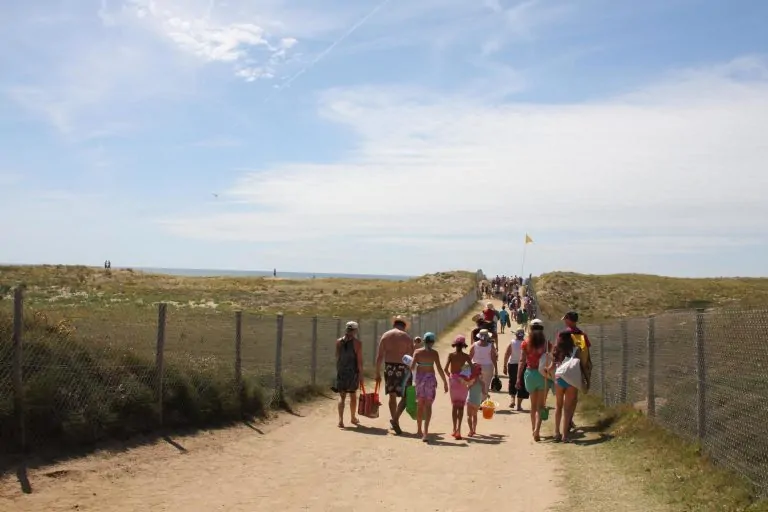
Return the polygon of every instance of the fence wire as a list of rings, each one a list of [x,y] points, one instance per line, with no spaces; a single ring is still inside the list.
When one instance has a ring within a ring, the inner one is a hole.
[[[764,340],[768,327],[768,310],[723,309],[706,311],[675,311],[648,318],[635,318],[581,326],[592,340],[593,382],[591,393],[601,395],[605,405],[631,404],[647,413],[655,422],[686,440],[698,443],[710,459],[734,470],[752,482],[764,495],[768,495],[768,415],[765,408],[765,399],[768,395],[768,347]],[[563,326],[561,322],[544,320],[552,335]]]
[[[381,335],[392,326],[390,319],[318,318],[303,316],[261,316],[249,313],[161,304],[142,307],[114,305],[101,309],[71,309],[65,318],[58,312],[26,307],[23,313],[21,376],[21,389],[18,394],[14,383],[13,298],[2,297],[0,310],[0,452],[80,445],[153,431],[159,427],[200,426],[257,415],[301,394],[310,387],[326,391],[335,383],[335,341],[343,335],[345,321],[358,320],[365,372],[371,376]],[[442,308],[411,317],[411,334],[433,331],[438,335],[475,305],[478,295],[474,288],[458,301]],[[22,400],[21,409],[16,406],[17,396]]]

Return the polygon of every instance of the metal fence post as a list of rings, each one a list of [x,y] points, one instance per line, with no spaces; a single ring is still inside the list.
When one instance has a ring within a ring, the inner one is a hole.
[[[628,375],[629,359],[628,328],[626,319],[622,319],[620,324],[621,330],[621,373],[619,395],[619,403],[626,403],[628,395]]]
[[[336,337],[337,339],[341,338],[342,332],[342,322],[341,318],[336,318],[337,324],[336,333]]]
[[[377,357],[379,336],[378,331],[378,320],[374,320],[373,333],[372,356],[372,364],[375,365]]]
[[[607,389],[605,371],[605,345],[604,324],[599,325],[598,343],[600,355],[599,356],[599,367],[601,394],[604,403],[608,405]]]
[[[160,303],[158,306],[158,318],[157,331],[155,368],[156,372],[156,388],[158,412],[158,421],[160,426],[163,426],[164,414],[163,408],[164,390],[164,353],[167,307],[167,303]]]
[[[654,419],[656,414],[655,393],[655,322],[655,318],[652,316],[648,318],[647,345],[647,416]]]
[[[422,322],[423,316],[423,314],[419,314],[418,316],[417,314],[418,324],[418,331],[419,333],[423,332]]]
[[[275,396],[277,400],[277,404],[282,404],[283,398],[282,360],[283,331],[284,319],[284,314],[278,314],[276,320],[276,341],[275,364]]]
[[[706,434],[706,363],[704,333],[704,309],[696,309],[696,325],[695,340],[696,372],[697,380],[697,434],[699,439],[703,439]]]
[[[235,311],[235,359],[234,370],[235,384],[240,402],[241,408],[243,404],[243,393],[242,370],[242,311]]]
[[[18,431],[19,447],[22,453],[26,453],[27,447],[25,417],[25,403],[23,383],[23,288],[17,287],[14,292],[13,335],[12,333],[13,345],[13,374],[14,408]]]
[[[317,384],[317,353],[318,345],[318,316],[313,316],[311,323],[311,385],[314,386]]]

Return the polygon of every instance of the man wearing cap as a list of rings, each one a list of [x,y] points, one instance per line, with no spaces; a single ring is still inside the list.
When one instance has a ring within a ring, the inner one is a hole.
[[[405,409],[405,388],[413,383],[409,368],[403,361],[404,356],[412,356],[415,348],[411,336],[406,332],[408,325],[407,320],[401,316],[396,316],[393,320],[393,328],[385,332],[380,338],[376,362],[376,382],[382,382],[382,365],[384,369],[384,389],[389,398],[390,421],[391,427],[398,435],[403,434],[399,424],[399,419]]]
[[[357,336],[358,330],[358,322],[351,321],[346,324],[345,335],[337,340],[335,352],[336,356],[337,376],[333,390],[339,393],[338,411],[339,419],[338,428],[344,428],[343,416],[344,412],[346,395],[349,394],[350,400],[350,420],[352,424],[358,425],[360,421],[356,418],[357,398],[356,394],[360,384],[360,379],[363,374],[363,368],[362,345]]]

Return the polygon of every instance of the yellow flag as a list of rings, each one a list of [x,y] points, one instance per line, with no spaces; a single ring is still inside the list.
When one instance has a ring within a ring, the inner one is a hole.
[[[525,244],[533,243],[533,239],[526,233],[525,238]]]

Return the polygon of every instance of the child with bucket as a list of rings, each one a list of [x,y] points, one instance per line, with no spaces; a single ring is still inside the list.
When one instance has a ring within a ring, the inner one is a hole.
[[[476,435],[478,419],[478,413],[485,397],[488,385],[483,379],[481,364],[473,363],[470,377],[466,384],[468,387],[468,394],[466,402],[467,412],[467,417],[469,430],[468,437]]]

